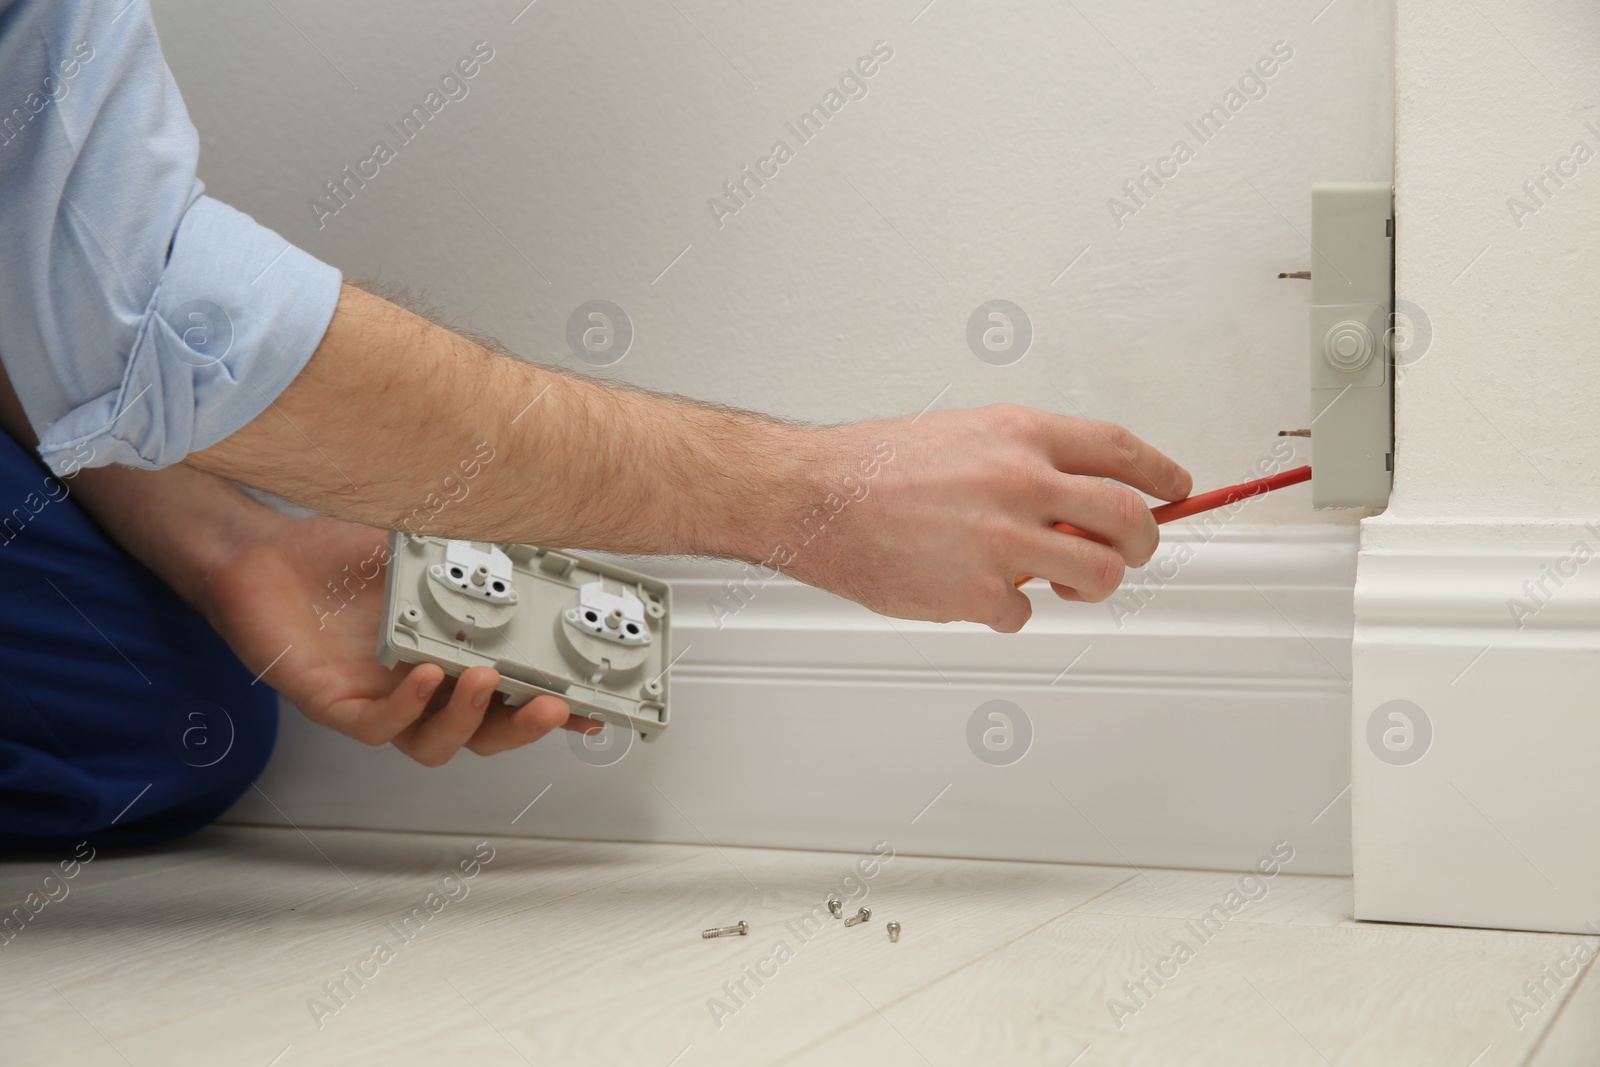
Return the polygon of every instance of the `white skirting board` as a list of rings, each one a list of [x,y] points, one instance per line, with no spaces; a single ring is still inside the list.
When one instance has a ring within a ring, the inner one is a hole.
[[[229,814],[232,821],[318,826],[850,850],[886,840],[898,851],[926,855],[1202,868],[1249,868],[1279,840],[1292,844],[1296,873],[1342,874],[1350,871],[1349,676],[1356,538],[1351,527],[1204,530],[1171,528],[1160,553],[1109,605],[1065,604],[1034,582],[1035,617],[1020,635],[997,635],[982,627],[890,621],[828,594],[784,580],[744,583],[738,612],[725,584],[743,575],[737,565],[677,560],[630,561],[673,582],[677,663],[671,674],[672,725],[655,744],[635,743],[610,766],[579,758],[583,738],[563,733],[518,751],[485,759],[464,753],[441,769],[422,768],[391,749],[370,749],[310,724],[285,707],[277,752],[259,783]],[[1023,712],[990,719],[990,701],[1009,701]]]
[[[1377,920],[1592,933],[1600,929],[1600,789],[1595,772],[1600,750],[1600,524],[1511,525],[1408,522],[1382,516],[1365,522],[1357,588],[1352,716],[1356,918]]]

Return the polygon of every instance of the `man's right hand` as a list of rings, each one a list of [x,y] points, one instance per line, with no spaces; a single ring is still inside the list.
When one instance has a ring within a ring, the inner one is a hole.
[[[1148,562],[1159,543],[1158,529],[1140,491],[1170,501],[1189,495],[1193,481],[1182,467],[1120,426],[1007,404],[815,430],[813,500],[777,520],[767,534],[773,550],[764,556],[789,574],[892,616],[940,621],[968,620],[1013,633],[1031,617],[1030,599],[1013,585],[1019,574],[1043,576],[1065,600],[1102,601],[1116,591],[1126,567]],[[1065,522],[1105,539],[1107,545],[1055,531],[1055,522]]]

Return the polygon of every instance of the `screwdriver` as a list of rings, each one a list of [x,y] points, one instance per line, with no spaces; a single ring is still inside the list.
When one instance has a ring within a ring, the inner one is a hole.
[[[1225,506],[1278,489],[1307,481],[1311,478],[1311,467],[1307,465],[1259,479],[1212,491],[1155,507],[1150,510],[1157,524],[1161,524]],[[1088,539],[1103,544],[1109,544],[1103,538],[1059,521],[1053,526],[1056,530]],[[1015,584],[1019,587],[1032,579],[1032,575],[1017,577]]]

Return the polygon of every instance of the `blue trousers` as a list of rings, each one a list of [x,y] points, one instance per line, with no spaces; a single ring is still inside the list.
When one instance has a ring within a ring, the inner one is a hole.
[[[277,736],[277,695],[264,683],[257,684],[205,621],[97,527],[71,497],[71,481],[51,477],[32,452],[0,431],[0,851],[63,851],[87,839],[97,848],[155,843],[191,833],[219,817],[260,775]]]

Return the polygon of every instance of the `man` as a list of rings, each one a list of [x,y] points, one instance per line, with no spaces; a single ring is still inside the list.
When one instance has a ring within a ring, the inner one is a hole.
[[[454,471],[476,458],[470,490],[426,511],[426,534],[634,553],[691,554],[769,563],[794,523],[846,486],[865,460],[883,457],[868,493],[830,521],[828,533],[783,565],[788,574],[892,616],[1020,629],[1032,609],[1013,576],[1041,575],[1066,599],[1101,600],[1154,551],[1159,535],[1138,490],[1170,501],[1187,495],[1191,479],[1177,464],[1121,428],[1008,405],[819,429],[561,374],[505,356],[341,281],[340,274],[203,192],[194,174],[199,144],[159,49],[146,0],[0,0],[0,131],[0,421],[10,437],[0,441],[0,848],[60,848],[82,839],[130,843],[166,839],[205,825],[250,786],[274,741],[276,689],[314,720],[371,745],[391,743],[424,764],[440,765],[463,747],[484,755],[524,745],[569,722],[566,704],[549,696],[512,710],[493,697],[498,674],[479,666],[450,681],[434,664],[387,671],[374,658],[381,588],[374,582],[335,613],[325,610],[328,583],[380,552],[386,528],[407,525]],[[233,482],[312,508],[321,517],[293,519],[259,504]],[[1106,543],[1055,533],[1058,520],[1094,533]]]

